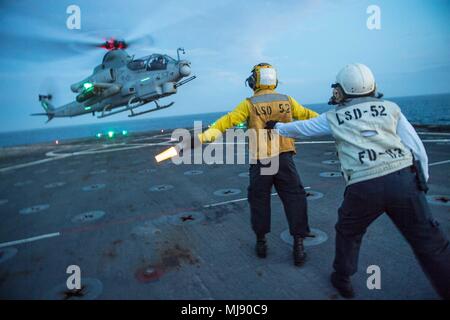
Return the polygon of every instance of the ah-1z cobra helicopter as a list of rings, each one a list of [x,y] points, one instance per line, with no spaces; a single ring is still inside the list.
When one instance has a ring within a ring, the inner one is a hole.
[[[181,80],[191,74],[190,61],[180,59],[180,52],[185,53],[184,49],[177,48],[177,60],[167,55],[155,54],[136,59],[128,55],[125,50],[128,46],[126,41],[111,39],[99,46],[108,50],[104,56],[101,64],[95,67],[92,74],[81,81],[71,85],[71,90],[77,94],[76,101],[55,108],[51,102],[52,94],[39,95],[39,100],[46,113],[37,113],[31,115],[46,115],[49,121],[55,117],[72,117],[89,113],[95,116],[95,112],[101,112],[98,118],[102,118],[130,110],[129,118],[170,107],[174,102],[164,105],[158,105],[158,99],[177,93],[178,87],[196,78],[196,76],[192,76],[183,80]],[[154,102],[157,107],[135,113],[135,109],[150,102]]]

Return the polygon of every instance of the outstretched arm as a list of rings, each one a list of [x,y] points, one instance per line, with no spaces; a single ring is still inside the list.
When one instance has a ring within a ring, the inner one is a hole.
[[[308,137],[315,136],[319,136],[324,135],[331,134],[331,130],[329,126],[327,118],[325,112],[317,117],[308,120],[300,121],[296,121],[288,123],[277,123],[274,127],[281,136],[293,138],[304,136]]]
[[[304,107],[293,98],[289,97],[290,102],[292,106],[292,115],[293,119],[298,120],[306,120],[314,118],[319,116],[319,114],[312,110]]]
[[[247,120],[249,115],[248,101],[245,99],[232,111],[218,119],[213,126],[198,136],[202,143],[211,142],[215,140],[224,132],[228,129],[233,127]]]

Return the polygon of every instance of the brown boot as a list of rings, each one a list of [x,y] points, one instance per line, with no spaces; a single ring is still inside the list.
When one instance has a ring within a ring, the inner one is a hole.
[[[306,259],[306,254],[304,250],[303,239],[304,241],[303,237],[299,236],[294,236],[293,250],[293,254],[294,262],[295,266],[302,266],[304,263]]]

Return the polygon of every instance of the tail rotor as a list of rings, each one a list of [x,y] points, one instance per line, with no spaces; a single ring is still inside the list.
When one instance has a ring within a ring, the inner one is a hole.
[[[54,118],[56,113],[56,109],[53,104],[55,96],[54,92],[58,92],[58,88],[57,83],[53,77],[46,77],[39,87],[40,92],[44,92],[45,94],[38,94],[38,100],[45,112],[43,113],[38,113],[30,114],[34,116],[37,115],[44,115],[48,117],[47,123]]]
[[[52,94],[43,95],[39,94],[38,98],[41,105],[45,111],[45,113],[35,113],[30,115],[34,116],[41,115],[46,115],[48,118],[47,123],[54,118],[55,114],[55,108],[53,104],[51,102],[52,98]]]

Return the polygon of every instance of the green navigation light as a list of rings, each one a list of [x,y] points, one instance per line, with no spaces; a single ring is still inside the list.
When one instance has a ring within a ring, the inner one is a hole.
[[[97,138],[101,138],[102,137],[102,133],[97,133],[96,136]]]
[[[126,130],[122,130],[122,135],[124,136],[128,135],[128,131]]]
[[[85,107],[84,110],[87,111],[91,110],[91,107],[87,106],[89,107]]]
[[[114,131],[108,131],[108,133],[107,133],[109,138],[113,138],[114,134]]]
[[[87,82],[83,84],[84,89],[87,90],[93,87],[93,84],[88,82]]]
[[[247,125],[247,123],[245,122],[241,122],[243,123],[238,123],[240,124],[236,125],[236,128],[241,129],[245,129]]]

